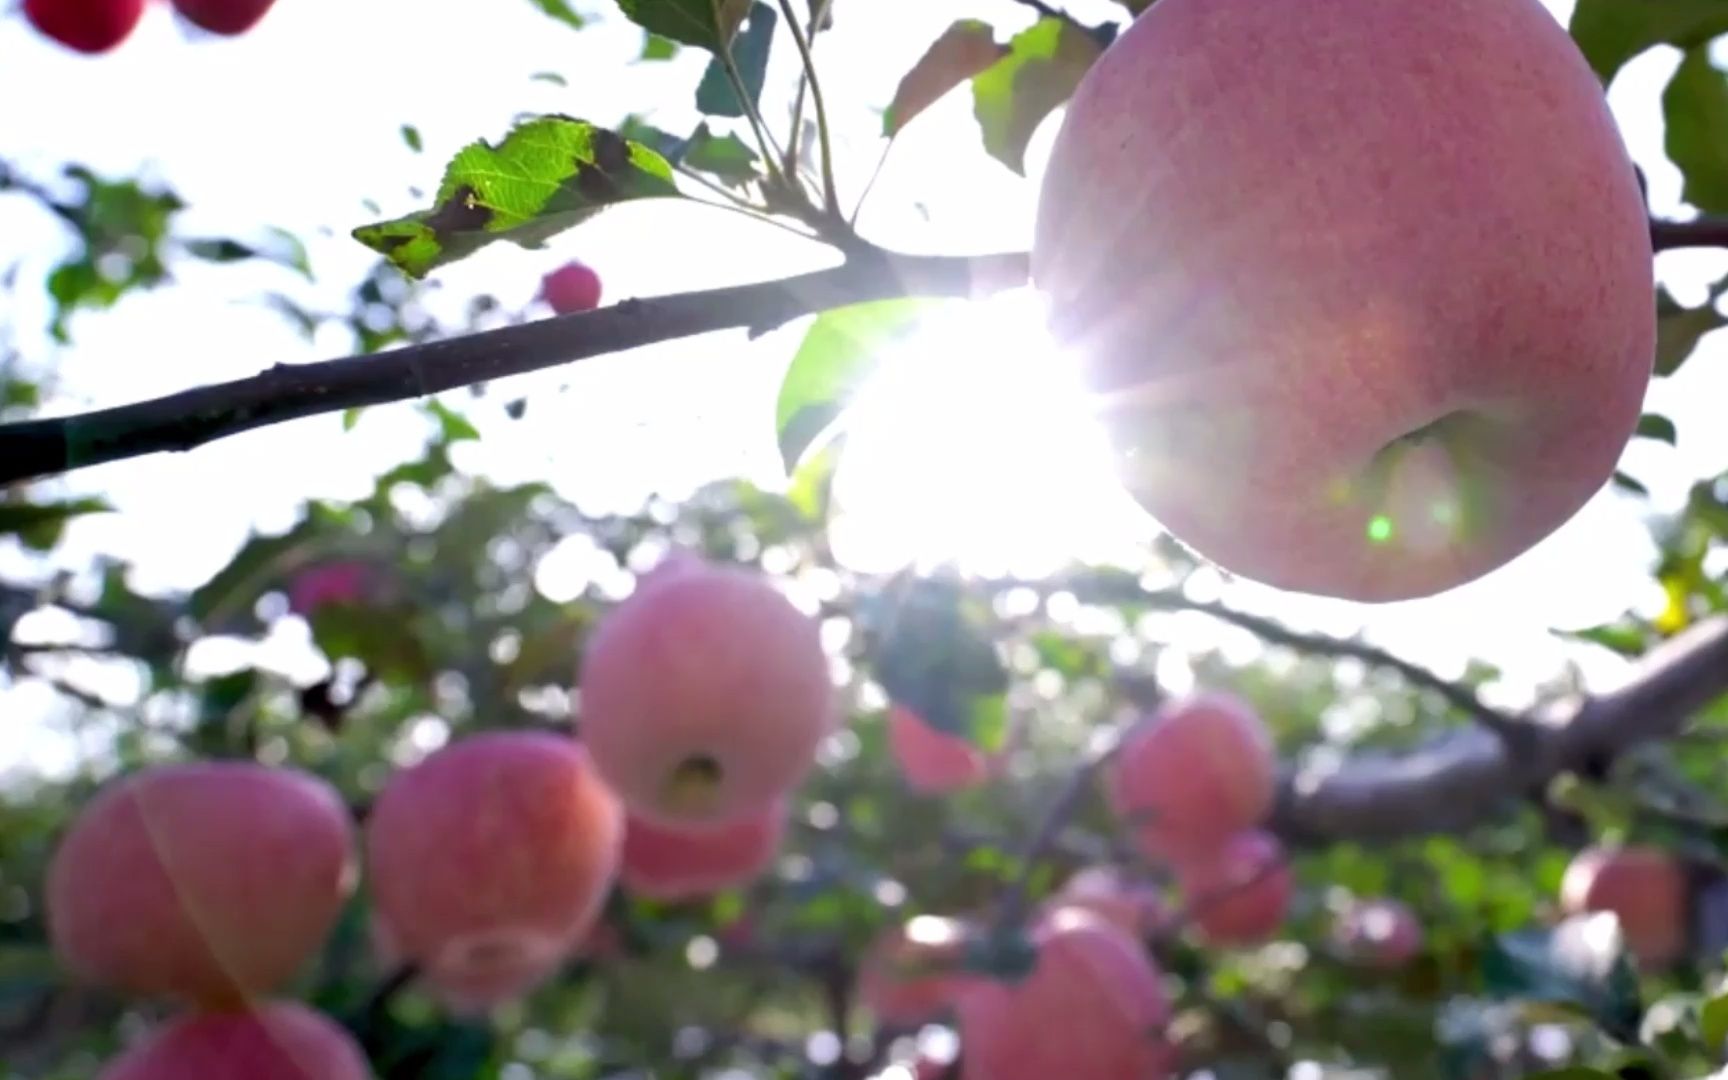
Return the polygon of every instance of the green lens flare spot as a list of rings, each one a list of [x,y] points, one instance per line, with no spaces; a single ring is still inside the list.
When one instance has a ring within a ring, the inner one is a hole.
[[[1377,544],[1382,544],[1390,540],[1393,536],[1394,528],[1391,518],[1383,513],[1375,516],[1368,522],[1366,533],[1370,542]]]

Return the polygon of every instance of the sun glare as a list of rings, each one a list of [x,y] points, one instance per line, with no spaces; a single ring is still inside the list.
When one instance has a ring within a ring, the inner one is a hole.
[[[1072,363],[1063,357],[1044,329],[1039,299],[1031,290],[1017,290],[982,303],[964,304],[936,319],[892,351],[858,401],[834,490],[833,544],[837,558],[863,571],[951,563],[968,573],[1038,575],[1078,561],[1142,558],[1152,526],[1115,481],[1103,432],[1093,419]]]

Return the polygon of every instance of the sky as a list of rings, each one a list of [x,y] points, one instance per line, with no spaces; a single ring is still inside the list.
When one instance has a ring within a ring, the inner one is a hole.
[[[596,21],[578,33],[547,20],[528,0],[282,0],[250,35],[232,41],[196,35],[154,1],[134,39],[104,58],[80,58],[39,39],[16,14],[0,14],[0,157],[46,180],[66,161],[165,177],[189,203],[184,230],[247,237],[272,224],[308,237],[319,285],[272,266],[178,267],[179,284],[75,321],[73,346],[55,349],[42,332],[46,302],[26,289],[8,317],[28,355],[60,373],[55,413],[105,406],[348,352],[346,334],[328,333],[309,345],[254,298],[268,288],[332,310],[373,260],[346,232],[373,218],[369,198],[390,217],[420,206],[410,188],[433,188],[449,155],[475,138],[501,138],[519,113],[563,112],[610,125],[635,112],[672,131],[690,130],[701,55],[636,64],[642,36],[604,0],[576,0]],[[1101,447],[1023,292],[954,311],[890,359],[862,402],[841,480],[836,548],[860,570],[953,556],[982,571],[1041,572],[1070,557],[1134,557],[1152,528],[1106,480]],[[1727,367],[1719,334],[1674,378],[1653,383],[1647,406],[1677,421],[1679,448],[1635,442],[1622,464],[1653,491],[1648,503],[1606,491],[1557,534],[1496,574],[1433,599],[1373,607],[1294,596],[1202,573],[1195,590],[1308,627],[1368,637],[1449,675],[1480,655],[1508,671],[1494,694],[1515,705],[1571,658],[1591,686],[1613,686],[1625,666],[1598,650],[1566,646],[1553,634],[1655,606],[1645,513],[1677,508],[1694,479],[1728,470]],[[773,434],[774,393],[806,322],[748,343],[740,332],[660,345],[510,380],[479,406],[453,395],[486,437],[463,447],[462,466],[506,482],[543,478],[591,512],[630,511],[651,491],[677,496],[712,478],[740,475],[783,486]],[[357,498],[380,470],[417,453],[427,427],[408,405],[371,409],[351,433],[333,415],[274,426],[191,452],[95,467],[43,485],[44,494],[101,492],[120,512],[75,521],[55,562],[75,569],[103,551],[135,563],[135,588],[155,592],[194,587],[231,556],[252,530],[284,529],[307,497]],[[450,310],[481,289],[517,306],[530,301],[542,273],[572,256],[598,267],[612,299],[767,279],[833,263],[831,252],[729,213],[657,203],[614,209],[536,252],[502,244],[439,274]],[[901,251],[955,253],[1024,249],[1029,245],[1040,173],[1060,112],[1039,129],[1024,179],[984,155],[963,90],[924,114],[897,140],[859,220],[866,237]],[[1004,37],[1034,17],[1014,0],[922,0],[918,3],[842,2],[819,59],[835,128],[842,199],[851,205],[880,158],[880,114],[901,74],[955,17],[986,17]],[[1660,48],[1631,63],[1609,97],[1660,215],[1686,217],[1679,175],[1663,155],[1659,95],[1679,53]],[[0,685],[0,712],[33,724],[39,738],[0,742],[0,768],[64,765],[41,685]],[[55,222],[23,200],[0,198],[0,236],[25,257],[21,281],[40,280],[67,243]],[[1657,272],[1683,302],[1728,270],[1728,252],[1664,253]],[[1185,641],[1243,643],[1227,631],[1183,620]],[[789,87],[796,55],[780,40],[769,87]],[[1120,13],[1108,0],[1072,0],[1070,11],[1093,22]],[[19,552],[0,546],[0,575],[41,572]],[[526,419],[507,421],[499,403],[527,394]],[[405,122],[421,130],[425,151],[414,154],[397,134]],[[1544,0],[1558,19],[1570,17],[1571,0]],[[784,116],[784,94],[769,93],[768,115]],[[529,78],[543,70],[563,74],[565,87]]]

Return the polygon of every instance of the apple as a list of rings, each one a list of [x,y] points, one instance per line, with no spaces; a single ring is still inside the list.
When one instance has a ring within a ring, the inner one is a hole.
[[[1043,176],[1031,259],[1053,332],[1097,395],[1125,488],[1173,536],[1222,569],[1279,588],[1370,603],[1436,595],[1497,569],[1547,537],[1605,485],[1635,428],[1654,363],[1653,252],[1637,177],[1598,80],[1569,36],[1538,0],[1161,0],[1126,28],[1083,77],[1067,108]]]
[[[1353,899],[1338,914],[1333,927],[1334,944],[1348,959],[1368,966],[1396,968],[1410,961],[1422,950],[1424,936],[1421,923],[1413,911],[1402,902],[1389,898]]]
[[[622,885],[635,894],[664,901],[678,901],[698,898],[748,883],[763,874],[774,861],[784,837],[789,809],[783,798],[757,814],[711,827],[666,828],[636,817],[627,817],[620,873]]]
[[[1566,915],[1608,911],[1617,916],[1626,947],[1644,969],[1662,969],[1680,958],[1687,949],[1690,889],[1686,870],[1681,861],[1662,849],[1642,845],[1590,847],[1578,853],[1566,869],[1560,887],[1560,908]]]
[[[802,612],[758,571],[707,563],[656,575],[603,617],[587,643],[578,674],[579,728],[597,767],[636,818],[670,828],[720,825],[763,812],[809,776],[819,744],[836,727],[838,698],[816,620]]]
[[[129,38],[141,20],[146,0],[23,0],[23,14],[39,33],[74,51],[93,55],[111,51]]]
[[[363,1080],[373,1077],[363,1052],[352,1036],[329,1018],[297,1001],[262,1002],[242,1011],[185,1014],[172,1019],[108,1063],[98,1075],[99,1080]]]
[[[1161,930],[1170,922],[1171,914],[1158,888],[1149,882],[1135,880],[1117,866],[1098,865],[1084,868],[1068,878],[1046,903],[1046,911],[1068,906],[1082,908],[1093,912],[1137,939],[1144,939]]]
[[[1236,696],[1220,692],[1203,692],[1169,701],[1133,725],[1106,771],[1106,789],[1113,808],[1149,857],[1176,860],[1209,853],[1233,835],[1261,823],[1273,806],[1277,761],[1271,733],[1252,706]]]
[[[85,981],[125,993],[228,1007],[280,990],[322,948],[357,880],[353,827],[342,799],[324,781],[303,772],[239,761],[155,765],[112,782],[81,810],[53,855],[46,881],[47,918],[54,949],[70,972]]]
[[[971,976],[960,968],[973,929],[962,919],[923,914],[875,937],[859,966],[858,996],[861,1003],[882,1024],[915,1025],[937,1016],[954,1006],[962,990],[971,983]]]
[[[273,6],[274,0],[171,0],[175,7],[188,21],[206,31],[223,36],[236,36],[251,30]]]
[[[1037,953],[1032,973],[1015,980],[981,980],[959,996],[958,1008],[964,1075],[995,1080],[1127,1080],[1156,1080],[1170,1075],[1173,1055],[1162,1031],[1170,1016],[1170,1002],[1155,964],[1137,941],[1094,913],[1069,908],[1052,913],[1034,926],[1031,941]]]
[[[1176,864],[1178,880],[1197,939],[1207,944],[1224,947],[1246,947],[1270,941],[1282,925],[1294,893],[1294,882],[1281,843],[1268,832],[1250,829],[1232,837],[1211,855]]]
[[[556,971],[594,926],[617,871],[624,817],[615,795],[602,784],[583,747],[571,739],[542,731],[489,731],[455,741],[388,779],[364,827],[381,951],[418,965],[424,981],[457,1007],[471,1009],[519,995]]]
[[[556,314],[562,315],[593,310],[599,307],[602,295],[602,282],[594,268],[573,260],[565,265],[547,273],[542,279],[541,296]]]
[[[992,759],[979,747],[965,737],[936,729],[910,709],[895,704],[888,711],[888,738],[890,750],[908,786],[914,791],[925,794],[946,794],[974,786],[987,778],[992,770]]]

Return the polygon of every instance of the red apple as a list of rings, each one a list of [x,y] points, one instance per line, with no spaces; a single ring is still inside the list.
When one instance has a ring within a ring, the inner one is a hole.
[[[556,970],[592,928],[616,873],[623,827],[622,807],[597,776],[582,746],[570,739],[542,732],[493,731],[456,741],[392,777],[380,794],[365,827],[371,885],[382,941],[391,955],[417,963],[426,982],[459,1008],[474,1008],[520,994]]]
[[[579,721],[582,737],[602,774],[637,818],[673,829],[727,823],[762,812],[802,782],[813,768],[817,749],[838,721],[838,699],[816,621],[797,608],[761,574],[740,567],[686,565],[646,583],[604,617],[588,641],[579,670]]]
[[[589,266],[574,260],[546,274],[542,281],[541,296],[557,315],[589,311],[599,307],[602,296],[602,284],[598,273]]]
[[[1208,944],[1227,947],[1246,947],[1270,941],[1282,925],[1294,891],[1294,879],[1288,867],[1282,845],[1268,832],[1252,830],[1234,835],[1212,854],[1177,865],[1179,882],[1197,938]]]
[[[1592,847],[1579,852],[1566,869],[1560,888],[1560,907],[1567,914],[1610,911],[1617,916],[1626,946],[1644,969],[1655,970],[1671,964],[1685,952],[1688,939],[1689,884],[1684,867],[1675,857],[1659,848],[1637,845]]]
[[[933,727],[914,712],[901,706],[891,706],[888,715],[888,735],[890,750],[911,790],[927,794],[944,794],[974,786],[989,776],[993,761],[981,748],[963,736],[942,731]]]
[[[1118,867],[1100,865],[1082,869],[1069,878],[1047,903],[1046,908],[1051,911],[1064,907],[1082,908],[1093,912],[1137,939],[1144,939],[1164,928],[1169,922],[1171,914],[1158,888],[1149,882],[1136,881]]]
[[[1397,900],[1382,898],[1351,901],[1338,915],[1333,928],[1334,943],[1347,958],[1366,965],[1389,968],[1402,966],[1420,953],[1423,945],[1423,930],[1420,922],[1408,906]]]
[[[211,33],[226,36],[235,36],[245,33],[258,23],[273,5],[274,0],[172,0],[175,7],[191,23]]]
[[[372,1073],[358,1044],[347,1032],[325,1016],[298,1002],[260,1003],[245,1011],[186,1014],[175,1018],[111,1061],[99,1075],[98,1080],[370,1080]]]
[[[247,762],[226,761],[154,766],[114,782],[82,809],[53,856],[46,884],[48,922],[56,951],[71,972],[87,981],[130,994],[167,997],[226,1007],[282,989],[323,945],[356,881],[352,828],[345,805],[329,785],[305,773]]]
[[[1251,705],[1229,694],[1209,692],[1170,701],[1132,727],[1107,771],[1107,790],[1116,813],[1131,828],[1144,852],[1154,858],[1183,859],[1210,852],[1234,834],[1259,824],[1270,810],[1274,795],[1277,762],[1271,734]]]
[[[627,818],[620,875],[624,887],[635,894],[664,901],[695,899],[748,883],[763,874],[775,860],[786,830],[788,807],[783,798],[751,816],[713,826],[667,828],[636,817]]]
[[[858,997],[861,1003],[880,1023],[910,1025],[930,1020],[953,1006],[972,978],[960,968],[970,930],[965,922],[952,918],[923,915],[878,936],[868,949],[859,969]]]
[[[1608,480],[1637,423],[1654,362],[1653,258],[1645,202],[1600,82],[1572,40],[1539,0],[1161,0],[1122,32],[1082,79],[1053,144],[1036,220],[1032,270],[1058,337],[1100,397],[1125,486],[1170,533],[1225,570],[1282,588],[1377,603],[1434,594],[1479,577],[1528,550],[1573,516]]]
[[[119,46],[132,34],[144,14],[145,0],[24,0],[23,13],[39,33],[73,50],[88,54],[105,53]]]

